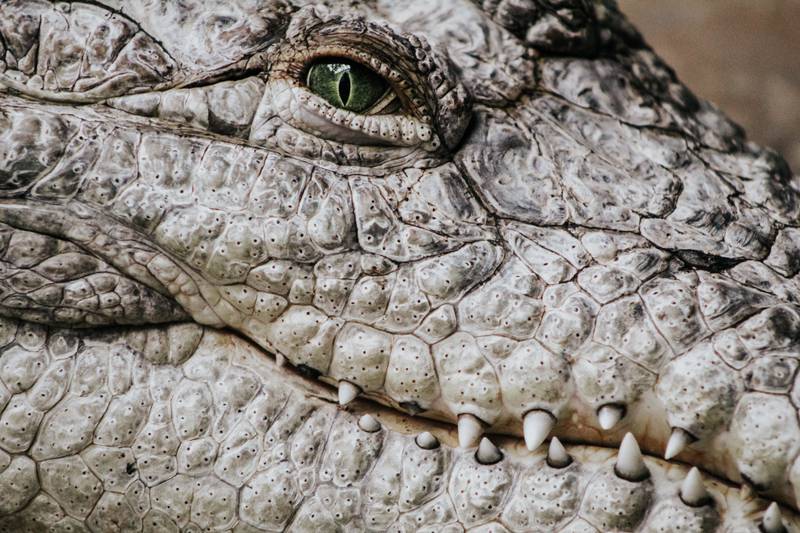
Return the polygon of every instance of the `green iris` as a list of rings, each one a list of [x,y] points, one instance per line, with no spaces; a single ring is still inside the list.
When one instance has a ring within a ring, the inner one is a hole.
[[[363,112],[373,106],[387,92],[388,84],[385,79],[373,71],[357,63],[351,62],[344,59],[333,58],[318,61],[309,68],[306,81],[310,90],[334,106],[357,113]]]

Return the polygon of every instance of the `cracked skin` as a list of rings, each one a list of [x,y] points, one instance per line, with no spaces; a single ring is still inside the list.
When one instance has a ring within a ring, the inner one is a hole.
[[[779,154],[749,142],[740,127],[682,85],[610,0],[474,0],[432,1],[168,0],[65,2],[7,0],[0,10],[0,531],[317,531],[798,532],[800,481],[800,385],[795,385],[800,349],[800,184]]]

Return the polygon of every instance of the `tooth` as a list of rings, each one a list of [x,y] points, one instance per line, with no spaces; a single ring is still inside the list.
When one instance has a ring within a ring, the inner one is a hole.
[[[695,440],[693,436],[681,428],[675,427],[673,429],[667,445],[664,457],[668,460],[676,456]]]
[[[277,366],[282,367],[284,366],[286,361],[285,357],[281,354],[280,353],[276,353],[275,355],[275,359]]]
[[[345,380],[340,380],[338,387],[338,400],[340,405],[342,406],[346,405],[356,398],[360,394],[360,389],[355,385]]]
[[[553,437],[550,442],[547,457],[547,464],[554,468],[563,468],[569,465],[572,461],[566,450],[557,437]]]
[[[786,529],[783,523],[780,508],[777,503],[773,502],[767,509],[762,519],[762,530],[766,533],[782,533],[786,531]]]
[[[358,423],[359,428],[364,431],[370,433],[374,433],[380,430],[381,426],[379,422],[370,414],[366,414],[359,418]]]
[[[478,462],[485,465],[492,465],[502,460],[503,456],[500,451],[488,438],[484,437],[481,440],[475,456]]]
[[[543,443],[551,431],[556,421],[555,417],[548,412],[543,410],[533,410],[524,415],[523,424],[524,440],[529,451],[533,451]]]
[[[610,430],[618,423],[625,413],[625,409],[618,405],[609,404],[601,406],[598,410],[597,415],[600,427],[605,430]]]
[[[440,444],[438,439],[428,431],[421,433],[415,438],[415,442],[419,447],[423,449],[430,450],[438,448]]]
[[[680,492],[680,496],[682,500],[687,506],[698,507],[705,505],[709,499],[709,495],[705,487],[700,473],[697,467],[693,467],[688,473],[681,485]]]
[[[458,418],[458,433],[459,447],[464,448],[469,448],[475,446],[478,442],[483,433],[483,429],[482,424],[478,418],[471,414],[461,414]]]
[[[639,446],[633,434],[627,433],[623,439],[619,449],[615,470],[616,475],[623,479],[634,482],[642,481],[649,476],[649,472],[643,460]]]

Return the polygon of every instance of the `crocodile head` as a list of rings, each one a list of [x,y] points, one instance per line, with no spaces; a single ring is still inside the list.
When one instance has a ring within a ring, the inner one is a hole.
[[[800,185],[779,155],[748,142],[738,126],[685,88],[610,1],[542,0],[307,2],[298,0],[75,2],[12,0],[0,3],[0,345],[0,490],[0,528],[122,530],[196,528],[253,530],[409,530],[673,531],[782,531],[780,507],[756,496],[781,502],[786,527],[794,527],[800,482],[800,391],[794,384],[800,353],[800,229]]]

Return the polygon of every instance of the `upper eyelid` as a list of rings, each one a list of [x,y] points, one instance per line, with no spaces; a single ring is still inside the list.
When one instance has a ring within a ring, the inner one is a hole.
[[[416,36],[397,33],[388,26],[367,21],[358,17],[332,16],[322,20],[313,9],[303,8],[293,19],[282,47],[278,47],[273,70],[290,74],[302,68],[306,62],[325,56],[339,56],[348,58],[361,64],[384,77],[397,91],[407,95],[409,103],[418,113],[417,118],[427,121],[433,119],[429,104],[435,103],[437,87],[431,82],[437,77],[432,75],[441,67],[435,59],[435,55],[425,41]],[[442,82],[450,76],[442,75]]]

